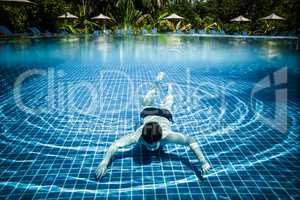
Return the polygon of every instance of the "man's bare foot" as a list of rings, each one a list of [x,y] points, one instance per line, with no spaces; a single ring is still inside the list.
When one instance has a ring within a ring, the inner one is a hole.
[[[207,162],[205,162],[202,166],[202,171],[203,173],[207,173],[211,167],[209,163]]]
[[[169,95],[173,93],[173,84],[174,83],[170,82],[168,84],[168,93]]]
[[[164,78],[165,77],[165,73],[164,72],[160,72],[160,74],[159,72],[156,78],[156,81],[162,81]]]

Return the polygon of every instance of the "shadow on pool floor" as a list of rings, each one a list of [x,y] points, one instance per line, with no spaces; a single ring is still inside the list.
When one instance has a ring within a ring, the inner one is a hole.
[[[200,166],[197,166],[191,163],[189,159],[172,153],[166,153],[164,149],[161,146],[158,150],[154,151],[150,151],[148,150],[142,145],[137,144],[131,149],[125,152],[116,154],[111,162],[114,162],[115,160],[129,158],[133,158],[134,163],[138,164],[139,165],[147,165],[151,164],[154,158],[156,158],[162,162],[165,161],[180,161],[186,166],[193,171],[194,171],[199,180],[203,180],[202,172],[199,169]]]

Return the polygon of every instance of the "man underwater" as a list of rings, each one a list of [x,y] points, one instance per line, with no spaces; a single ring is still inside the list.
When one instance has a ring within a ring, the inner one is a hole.
[[[122,137],[115,141],[109,148],[104,157],[102,161],[97,168],[96,173],[97,178],[101,178],[105,175],[108,165],[112,158],[119,148],[139,143],[143,145],[150,151],[154,151],[167,144],[177,144],[189,146],[194,153],[197,158],[200,162],[202,166],[202,172],[205,173],[210,169],[210,165],[206,160],[196,140],[189,136],[179,133],[171,131],[171,122],[173,121],[171,111],[173,103],[174,98],[172,92],[173,88],[171,83],[168,84],[168,93],[162,102],[159,108],[154,107],[153,104],[155,97],[157,93],[158,87],[159,82],[164,79],[164,73],[160,72],[156,77],[156,81],[152,88],[148,92],[144,98],[143,107],[140,117],[144,119],[143,125],[138,128],[135,132],[128,135]]]

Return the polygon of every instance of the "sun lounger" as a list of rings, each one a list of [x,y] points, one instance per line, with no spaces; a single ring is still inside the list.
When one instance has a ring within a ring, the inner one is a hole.
[[[124,34],[122,29],[120,28],[118,28],[116,33],[119,37],[120,36]]]
[[[100,31],[99,30],[95,30],[92,34],[94,36],[99,36],[100,35]]]
[[[144,34],[148,34],[148,31],[144,28],[142,28],[141,33]]]
[[[224,30],[222,28],[219,33],[221,35],[225,35],[226,34]]]
[[[127,34],[128,35],[133,35],[133,30],[130,28],[128,28],[126,32]]]
[[[0,26],[0,35],[7,36],[11,36],[14,34],[5,26]]]
[[[106,28],[103,30],[103,32],[106,36],[107,35],[111,33],[111,30],[110,30]]]
[[[188,32],[188,33],[193,34],[195,34],[196,30],[195,32],[195,29],[190,29]]]
[[[182,32],[180,29],[176,29],[176,33],[179,34],[183,33]]]
[[[155,33],[153,34],[157,33],[157,28],[153,28],[152,31],[152,33]]]
[[[41,32],[39,31],[40,30],[35,27],[29,27],[28,29],[31,35],[37,36],[35,35],[41,35]]]
[[[62,36],[67,35],[70,33],[68,32],[63,28],[58,30],[58,34]]]
[[[206,33],[205,30],[201,29],[197,31],[199,32],[197,33],[201,34],[205,34]]]
[[[17,37],[28,36],[28,34],[26,33],[14,33],[10,31],[7,27],[2,25],[1,27],[0,25],[0,37]]]
[[[246,32],[242,32],[243,37],[244,36],[248,36],[248,33]]]

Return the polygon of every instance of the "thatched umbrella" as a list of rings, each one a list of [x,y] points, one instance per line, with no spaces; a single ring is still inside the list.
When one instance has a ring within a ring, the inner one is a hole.
[[[174,20],[174,23],[172,23],[174,27],[174,31],[176,31],[175,21],[177,20],[181,20],[184,19],[184,18],[174,13],[170,15],[164,18],[164,19],[168,20],[172,20],[170,21]]]
[[[184,19],[184,18],[174,13],[166,17],[165,18],[165,19],[170,20],[179,20]]]
[[[241,15],[242,16],[239,16],[230,20],[232,22],[250,22],[251,20],[247,18],[245,18],[245,17]]]
[[[273,13],[270,15],[259,19],[261,20],[265,20],[266,22],[267,27],[265,31],[265,33],[270,32],[275,28],[275,25],[271,23],[273,22],[276,21],[282,21],[286,20],[286,19],[282,17],[277,15],[274,13]],[[268,22],[269,20],[270,24]]]
[[[237,22],[239,25],[238,31],[240,32],[240,27],[241,23],[246,22],[250,22],[251,20],[241,15],[237,17],[230,20],[232,22]]]
[[[90,19],[102,21],[103,23],[103,27],[105,30],[105,23],[107,20],[111,20],[113,19],[109,17],[101,13],[101,14],[98,15]]]
[[[273,13],[270,15],[259,19],[264,20],[287,20],[284,18],[279,16],[274,13]]]
[[[78,19],[78,17],[68,12],[65,13],[65,14],[58,16],[58,19],[63,19],[63,21],[64,27],[68,22],[69,20],[73,20]]]
[[[68,12],[60,16],[57,17],[60,19],[78,19],[78,17]]]
[[[92,18],[90,19],[99,20],[111,20],[111,18],[107,16],[106,16],[101,13],[100,15],[99,13],[99,15]]]

